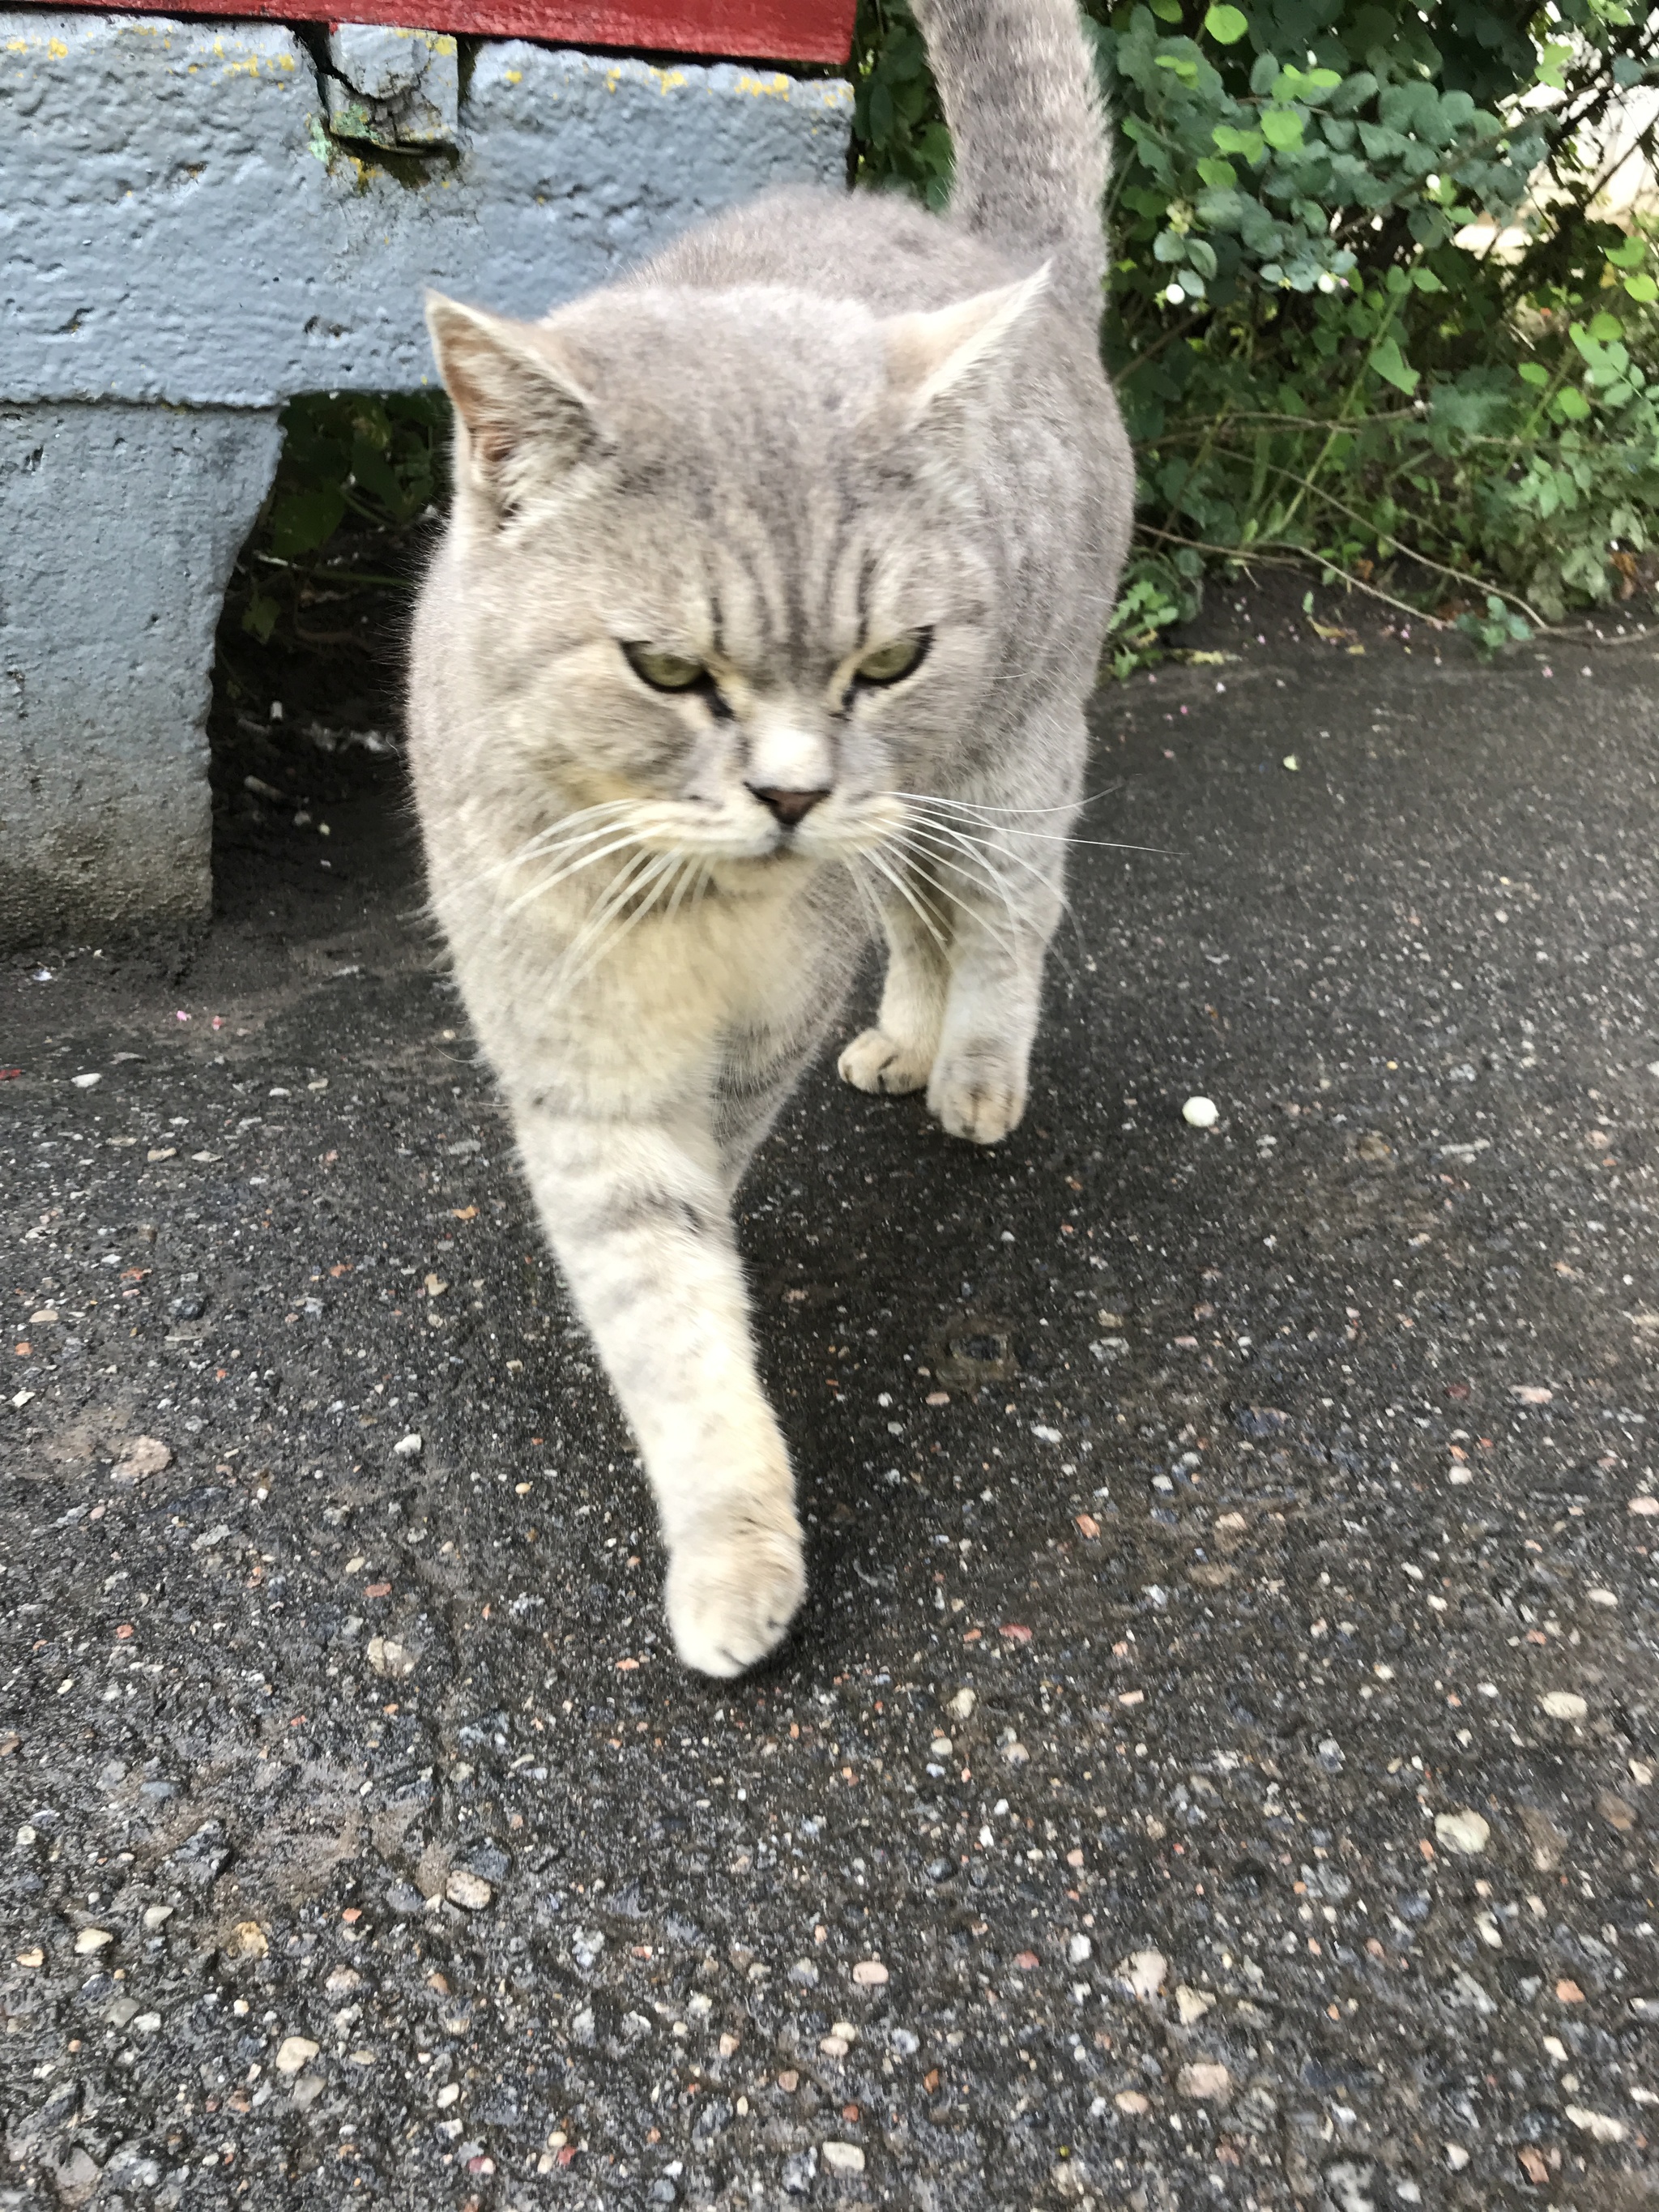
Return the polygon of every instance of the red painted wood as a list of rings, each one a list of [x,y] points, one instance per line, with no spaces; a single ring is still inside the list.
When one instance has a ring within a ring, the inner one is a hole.
[[[553,43],[761,59],[845,64],[850,53],[855,0],[122,0],[120,12],[212,15],[219,17],[386,23],[467,34],[524,38]]]

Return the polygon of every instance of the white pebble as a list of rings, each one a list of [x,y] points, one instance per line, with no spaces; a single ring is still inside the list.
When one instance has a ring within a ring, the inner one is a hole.
[[[1607,2144],[1615,2144],[1624,2141],[1626,2132],[1625,2124],[1614,2117],[1601,2114],[1575,2105],[1565,2106],[1565,2115],[1574,2127],[1589,2135],[1595,2142]]]
[[[1121,1969],[1133,1995],[1146,2001],[1156,1996],[1166,1977],[1169,1964],[1164,1954],[1149,1948],[1130,1954]]]
[[[823,2163],[833,2172],[846,2174],[861,2174],[865,2172],[866,2160],[864,2150],[856,2145],[832,2140],[823,2144],[821,2153]]]
[[[1449,1848],[1466,1856],[1477,1856],[1485,1850],[1491,1833],[1488,1822],[1477,1813],[1467,1808],[1453,1814],[1437,1815],[1434,1823],[1437,1839]]]
[[[449,1901],[469,1911],[477,1911],[487,1908],[492,1901],[493,1891],[489,1882],[468,1870],[458,1869],[451,1871],[446,1881],[445,1895]]]
[[[97,1086],[101,1081],[101,1073],[91,1072],[76,1075],[72,1079],[75,1087],[88,1090]]]
[[[1073,1936],[1068,1941],[1067,1954],[1069,1962],[1075,1966],[1084,1964],[1091,1958],[1092,1948],[1091,1938],[1086,1935],[1079,1933]]]
[[[391,1679],[400,1679],[412,1673],[416,1664],[416,1655],[398,1640],[376,1637],[370,1639],[367,1650],[367,1656],[371,1669],[377,1674]]]
[[[1215,1127],[1219,1118],[1218,1109],[1212,1099],[1201,1096],[1193,1096],[1187,1100],[1182,1108],[1182,1118],[1189,1125],[1201,1129]]]
[[[1546,1692],[1538,1700],[1540,1709],[1551,1717],[1565,1721],[1581,1722],[1587,1717],[1587,1700],[1581,1694],[1562,1691]]]
[[[1176,2078],[1177,2089],[1184,2096],[1196,2100],[1225,2101],[1231,2087],[1230,2070],[1223,2064],[1214,2062],[1192,2062],[1181,2067]]]
[[[318,2055],[319,2046],[315,2042],[299,2035],[291,2035],[283,2039],[276,2054],[274,2063],[278,2073],[286,2076],[296,2075]]]
[[[82,1956],[91,1954],[104,1948],[114,1940],[111,1932],[93,1927],[85,1927],[79,1930],[73,1947],[76,1954]]]
[[[398,1440],[392,1447],[394,1455],[406,1459],[419,1456],[422,1449],[422,1437],[419,1432],[410,1432]]]

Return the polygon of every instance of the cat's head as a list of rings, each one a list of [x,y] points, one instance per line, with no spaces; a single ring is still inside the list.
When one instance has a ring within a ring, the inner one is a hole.
[[[861,307],[778,289],[623,289],[593,295],[537,325],[514,324],[434,296],[428,312],[436,356],[456,410],[456,504],[443,577],[453,600],[446,627],[469,665],[469,690],[514,778],[544,781],[551,813],[586,807],[651,851],[699,853],[739,878],[757,862],[837,859],[879,846],[902,829],[906,802],[971,727],[1003,654],[1007,530],[987,476],[988,424],[1008,417],[1007,379],[1045,283],[1036,276],[939,311],[880,319]]]

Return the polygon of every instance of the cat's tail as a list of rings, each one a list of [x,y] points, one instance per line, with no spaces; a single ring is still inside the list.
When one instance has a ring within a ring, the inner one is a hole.
[[[956,161],[951,211],[967,228],[1019,254],[1050,259],[1052,292],[1064,305],[1093,321],[1099,314],[1105,255],[1101,208],[1109,167],[1107,132],[1092,62],[1074,0],[912,0],[925,39],[954,143]]]

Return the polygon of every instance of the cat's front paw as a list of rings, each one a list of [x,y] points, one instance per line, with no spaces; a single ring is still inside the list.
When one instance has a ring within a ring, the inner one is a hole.
[[[877,1026],[860,1032],[844,1049],[838,1059],[838,1072],[844,1081],[867,1092],[896,1095],[911,1093],[922,1088],[928,1080],[931,1063],[912,1047],[908,1048]]]
[[[927,1106],[948,1134],[981,1145],[992,1145],[1004,1139],[1022,1120],[1027,1101],[1024,1072],[1000,1052],[965,1054],[939,1063],[928,1085]]]
[[[800,1534],[792,1519],[787,1528],[764,1523],[738,1510],[696,1523],[673,1547],[666,1583],[665,1607],[677,1651],[686,1666],[712,1676],[728,1677],[740,1674],[766,1656],[781,1641],[805,1594],[805,1580]]]

